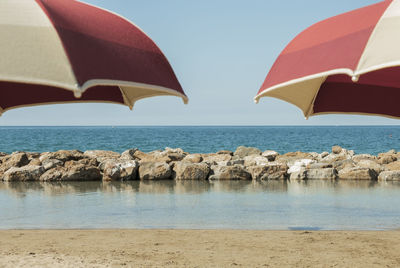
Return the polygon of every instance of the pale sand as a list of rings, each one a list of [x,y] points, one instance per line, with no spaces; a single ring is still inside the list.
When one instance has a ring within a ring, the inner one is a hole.
[[[8,230],[0,232],[0,267],[169,267],[331,267],[400,267],[400,231],[373,232],[337,231],[251,231],[229,230],[50,230]]]

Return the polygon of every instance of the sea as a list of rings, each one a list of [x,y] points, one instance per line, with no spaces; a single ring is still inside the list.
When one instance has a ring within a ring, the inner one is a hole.
[[[86,229],[109,228],[169,229],[232,229],[265,230],[391,230],[400,228],[400,182],[342,181],[322,181],[144,181],[108,182],[0,182],[0,229]],[[223,150],[234,150],[240,145],[256,147],[262,150],[274,150],[282,154],[295,151],[314,152],[330,151],[333,145],[338,145],[359,153],[378,154],[392,149],[400,150],[400,127],[394,126],[225,126],[111,127],[0,127],[0,151],[8,153],[19,151],[44,152],[63,149],[123,151],[132,148],[138,148],[145,152],[167,148],[180,148],[190,153],[208,153]]]

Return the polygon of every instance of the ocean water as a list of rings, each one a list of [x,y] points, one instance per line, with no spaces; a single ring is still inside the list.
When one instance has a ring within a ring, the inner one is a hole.
[[[311,181],[305,182],[292,182],[276,181],[262,182],[240,181],[217,182],[195,181],[178,182],[172,181],[146,182],[141,181],[130,182],[109,182],[27,183],[8,183],[0,182],[0,229],[48,228],[52,229],[67,228],[125,228],[214,229],[327,230],[388,230],[400,228],[400,189],[400,183]]]
[[[400,150],[400,126],[309,126],[305,127],[295,126],[275,126],[220,127],[216,126],[176,127],[169,127],[0,127],[0,151],[10,153],[14,151],[33,151],[40,152],[64,149],[78,149],[83,151],[93,149],[110,150],[120,152],[130,148],[138,148],[144,152],[162,149],[166,147],[181,148],[190,153],[207,153],[222,150],[234,150],[240,145],[256,147],[262,150],[273,150],[283,153],[296,151],[317,152],[330,151],[333,145],[339,145],[345,148],[353,150],[357,153],[364,153],[375,154],[393,149]]]

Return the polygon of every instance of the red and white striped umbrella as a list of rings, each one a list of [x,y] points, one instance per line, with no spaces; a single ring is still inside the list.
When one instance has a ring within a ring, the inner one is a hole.
[[[171,95],[181,97],[186,104],[188,100],[165,56],[151,39],[139,28],[120,16],[75,0],[0,0],[0,113],[16,107],[54,103],[83,102],[107,102],[123,104],[131,108],[138,99],[162,95]]]
[[[277,59],[265,80],[255,99],[256,103],[261,97],[268,96],[278,98],[298,106],[307,118],[313,115],[335,113],[346,113],[380,115],[391,117],[400,117],[400,44],[400,0],[387,0],[327,19],[316,24],[307,29],[290,42]]]

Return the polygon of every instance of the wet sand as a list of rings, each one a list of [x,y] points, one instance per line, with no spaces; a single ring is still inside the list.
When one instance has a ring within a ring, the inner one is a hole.
[[[160,267],[400,267],[400,231],[253,231],[231,230],[120,230],[10,230],[0,231],[0,267]]]

